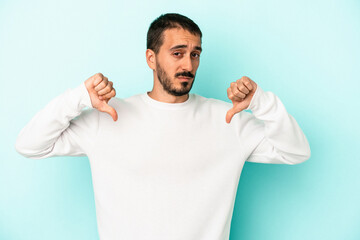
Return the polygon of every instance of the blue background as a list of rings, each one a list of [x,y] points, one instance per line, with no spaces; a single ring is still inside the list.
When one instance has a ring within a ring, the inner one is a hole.
[[[9,240],[35,239],[39,240],[82,239],[87,240],[98,239],[91,175],[88,160],[84,157],[61,157],[39,160],[27,159],[16,153],[14,146],[17,135],[34,114],[46,105],[49,101],[69,88],[74,88],[97,72],[101,72],[111,80],[117,90],[117,97],[124,97],[150,90],[152,86],[152,73],[145,62],[146,34],[149,24],[162,13],[178,12],[192,18],[200,27],[203,33],[203,52],[195,84],[191,92],[227,101],[226,90],[230,83],[244,75],[249,76],[265,90],[275,92],[284,103],[289,113],[295,117],[307,136],[312,150],[311,160],[298,165],[274,165],[246,163],[240,180],[231,229],[231,239],[260,240],[313,240],[360,240],[360,158],[358,152],[360,145],[359,109],[360,67],[360,2],[355,0],[341,1],[328,0],[302,1],[283,0],[267,1],[251,0],[235,1],[130,1],[0,0],[0,107],[1,111],[0,160],[0,239]]]

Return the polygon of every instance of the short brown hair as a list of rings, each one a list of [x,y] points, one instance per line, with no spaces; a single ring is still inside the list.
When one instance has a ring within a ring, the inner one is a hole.
[[[195,35],[199,35],[201,40],[202,34],[200,29],[197,24],[187,17],[176,13],[168,13],[160,16],[152,22],[147,33],[147,49],[151,49],[156,53],[158,53],[163,42],[163,32],[168,29],[177,28],[182,28],[186,30]]]

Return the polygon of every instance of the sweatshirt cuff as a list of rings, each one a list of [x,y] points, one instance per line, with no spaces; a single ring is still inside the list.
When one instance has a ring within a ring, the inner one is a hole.
[[[72,93],[79,99],[78,110],[80,110],[86,107],[91,108],[93,108],[89,94],[86,88],[85,83],[82,83],[82,84],[75,88]]]
[[[266,114],[268,111],[269,106],[274,103],[274,100],[272,96],[274,94],[270,92],[266,92],[258,85],[257,84],[257,88],[251,101],[247,109],[247,110],[251,110],[253,114],[257,117],[261,115]]]

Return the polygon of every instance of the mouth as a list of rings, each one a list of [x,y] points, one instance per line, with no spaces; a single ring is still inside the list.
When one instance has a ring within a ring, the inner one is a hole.
[[[192,79],[193,78],[189,77],[180,76],[178,77],[177,78],[184,81],[188,81]]]

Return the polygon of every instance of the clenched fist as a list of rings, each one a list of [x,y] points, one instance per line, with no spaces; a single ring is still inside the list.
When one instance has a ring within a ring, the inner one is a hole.
[[[117,113],[115,109],[108,105],[108,101],[113,97],[116,95],[115,89],[113,88],[113,84],[110,80],[109,82],[107,77],[100,73],[97,73],[89,78],[85,81],[85,85],[89,94],[91,101],[92,106],[98,110],[102,112],[108,113],[113,119],[115,121],[116,121],[118,117]]]
[[[227,94],[229,99],[233,102],[233,107],[227,112],[226,119],[226,123],[230,123],[232,118],[235,114],[247,109],[255,92],[257,88],[257,84],[249,78],[245,76],[241,77],[243,78],[237,80],[236,82],[232,82],[227,90]]]

